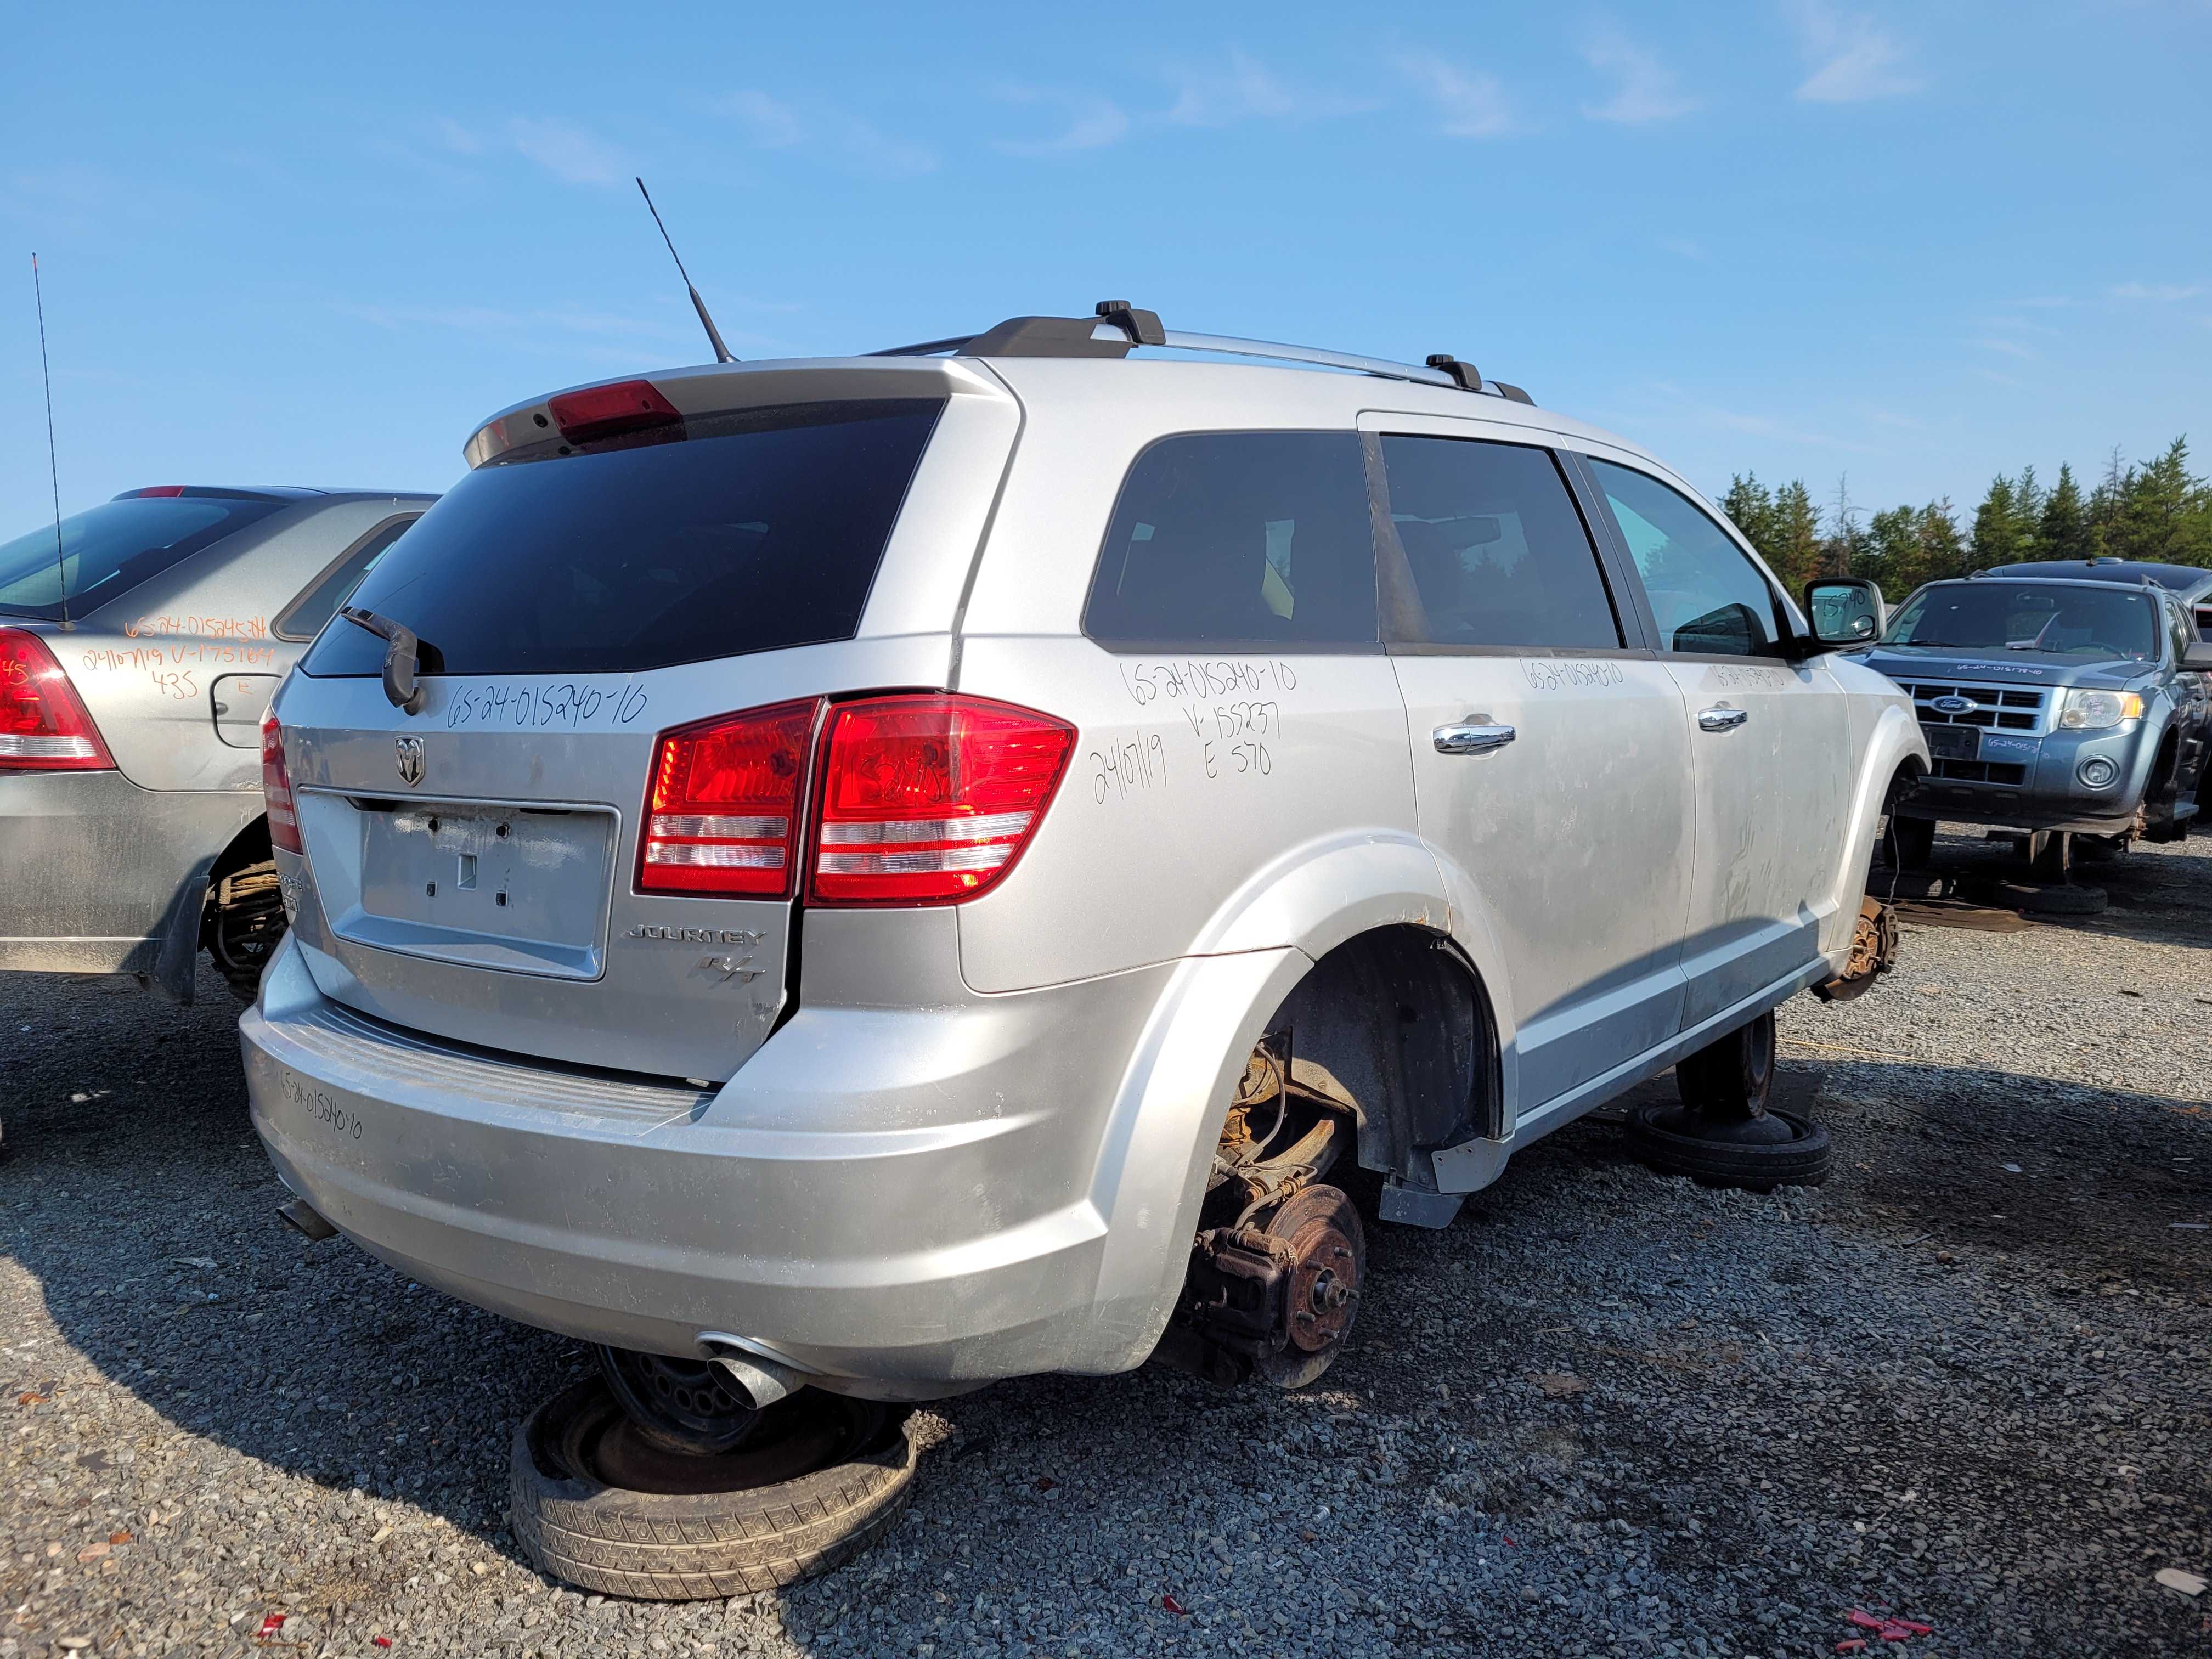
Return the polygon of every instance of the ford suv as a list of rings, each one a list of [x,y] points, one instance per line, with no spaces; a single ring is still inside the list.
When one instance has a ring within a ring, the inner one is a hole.
[[[1863,662],[1893,678],[1911,697],[1933,756],[1933,774],[1900,811],[1894,832],[1899,865],[1910,868],[1927,862],[1938,818],[2016,830],[2030,838],[2045,870],[2063,875],[2068,837],[2087,835],[2117,845],[2138,837],[2154,842],[2183,839],[2197,812],[2212,721],[2206,681],[2212,658],[2182,597],[2144,576],[2125,583],[2064,565],[2042,564],[1927,585],[1909,597]]]
[[[1440,1226],[1517,1151],[1675,1063],[1756,1094],[1782,1000],[1865,977],[1867,873],[1886,801],[1927,759],[1910,702],[1879,673],[1834,656],[1723,515],[1650,454],[1441,357],[1426,368],[1164,330],[1152,313],[1114,306],[869,356],[712,366],[579,388],[508,408],[469,439],[469,472],[374,569],[285,682],[262,734],[269,818],[291,929],[241,1027],[255,1124],[304,1211],[423,1283],[624,1356],[625,1406],[697,1428],[712,1390],[670,1381],[720,1361],[755,1406],[803,1384],[877,1400],[918,1399],[1035,1371],[1119,1372],[1163,1351],[1211,1374],[1305,1382],[1333,1358],[1357,1309],[1361,1224],[1331,1171],[1369,1170],[1384,1218]]]

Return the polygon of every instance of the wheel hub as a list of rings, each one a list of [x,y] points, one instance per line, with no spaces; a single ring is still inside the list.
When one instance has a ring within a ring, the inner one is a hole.
[[[715,1455],[734,1449],[751,1434],[763,1414],[713,1360],[656,1355],[601,1346],[597,1352],[612,1395],[639,1437],[666,1452],[690,1455]]]
[[[1264,1231],[1276,1251],[1287,1257],[1289,1285],[1285,1299],[1288,1318],[1281,1350],[1258,1361],[1261,1372],[1281,1387],[1297,1387],[1320,1375],[1347,1337],[1358,1311],[1364,1266],[1364,1234],[1350,1198],[1338,1188],[1316,1184],[1291,1195],[1266,1224]]]

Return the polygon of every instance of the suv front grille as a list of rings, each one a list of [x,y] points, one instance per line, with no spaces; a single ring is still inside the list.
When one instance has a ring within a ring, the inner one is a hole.
[[[1914,701],[1917,717],[1924,725],[1952,724],[2041,735],[2051,692],[2042,688],[2017,688],[1949,683],[1899,683]],[[1951,696],[1966,697],[1975,706],[1970,709],[1951,714],[1930,707],[1936,699]]]

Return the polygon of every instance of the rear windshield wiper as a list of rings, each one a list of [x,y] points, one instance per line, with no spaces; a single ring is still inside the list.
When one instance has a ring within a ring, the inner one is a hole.
[[[386,640],[389,643],[382,672],[382,687],[389,702],[410,716],[421,711],[426,693],[416,679],[426,651],[434,659],[436,647],[426,646],[410,629],[381,614],[360,607],[341,606],[338,614],[346,620]]]

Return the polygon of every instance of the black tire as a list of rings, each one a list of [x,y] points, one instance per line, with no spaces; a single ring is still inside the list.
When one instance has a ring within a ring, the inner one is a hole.
[[[2108,895],[2104,888],[2070,883],[2034,883],[2000,881],[1993,890],[1999,902],[2025,913],[2057,915],[2086,915],[2101,914],[2109,907]]]
[[[1832,1147],[1824,1128],[1793,1113],[1770,1108],[1764,1119],[1786,1126],[1793,1132],[1790,1140],[1769,1144],[1737,1144],[1680,1133],[1664,1120],[1680,1118],[1681,1109],[1660,1102],[1639,1104],[1630,1110],[1623,1127],[1632,1155],[1661,1174],[1687,1177],[1705,1185],[1767,1192],[1780,1185],[1815,1186],[1826,1182],[1832,1164]]]
[[[626,1420],[603,1379],[595,1377],[563,1391],[531,1413],[516,1430],[511,1446],[512,1519],[517,1538],[532,1561],[549,1576],[599,1594],[665,1601],[722,1598],[778,1588],[832,1570],[860,1553],[893,1525],[910,1497],[917,1456],[903,1410],[805,1389],[763,1413],[763,1429],[807,1413],[806,1427],[836,1440],[839,1454],[825,1466],[786,1478],[715,1492],[716,1469],[737,1458],[682,1457],[633,1443],[627,1450],[641,1466],[674,1472],[659,1484],[693,1490],[643,1491],[604,1484],[592,1448],[623,1432]]]
[[[1932,859],[1937,824],[1936,820],[1892,814],[1882,843],[1892,867],[1900,871],[1918,871],[1927,869]]]
[[[1777,1037],[1774,1013],[1769,1012],[1678,1062],[1676,1072],[1677,1091],[1685,1105],[1726,1117],[1755,1117],[1765,1111],[1776,1072]]]

